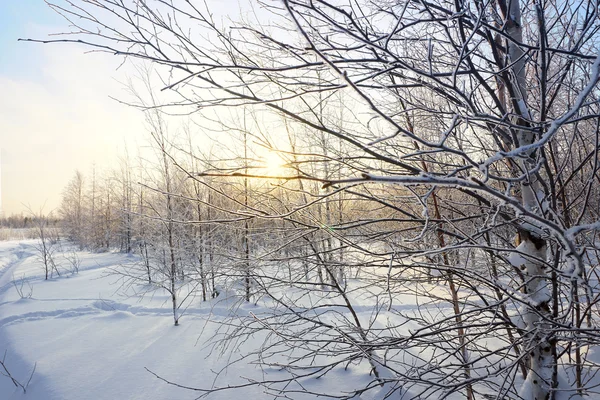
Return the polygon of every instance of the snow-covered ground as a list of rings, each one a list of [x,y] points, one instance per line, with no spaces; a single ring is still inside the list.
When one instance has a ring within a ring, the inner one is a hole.
[[[78,253],[82,263],[79,274],[64,273],[59,277],[46,281],[32,241],[18,242],[0,242],[0,353],[6,351],[5,364],[14,378],[25,385],[35,365],[35,371],[25,394],[6,377],[0,375],[0,399],[57,400],[76,399],[80,400],[121,399],[192,399],[198,397],[199,393],[169,385],[153,376],[147,369],[167,379],[195,387],[208,387],[225,382],[240,383],[243,376],[254,375],[253,368],[242,364],[234,364],[217,376],[211,371],[218,372],[226,365],[226,361],[209,355],[209,349],[204,344],[218,326],[214,323],[207,323],[207,317],[218,320],[218,311],[213,304],[190,303],[179,326],[173,326],[169,299],[166,294],[142,295],[122,285],[122,279],[112,272],[113,267],[136,261],[133,257],[115,253]],[[244,389],[243,396],[248,399],[261,398],[261,389],[253,387]],[[20,298],[13,281],[19,284],[23,279],[25,295],[33,289],[31,298]],[[240,393],[224,392],[212,398],[240,398]]]
[[[262,343],[260,335],[236,344],[236,351],[223,353],[207,344],[219,335],[219,324],[230,316],[233,302],[221,299],[203,303],[199,298],[188,298],[180,326],[173,326],[170,298],[166,292],[159,290],[148,291],[143,285],[126,285],[124,279],[114,270],[138,261],[134,256],[116,253],[77,253],[81,262],[79,273],[71,273],[66,269],[61,269],[61,276],[44,281],[44,270],[34,247],[36,241],[0,241],[0,353],[6,352],[4,363],[13,377],[24,386],[32,375],[26,394],[6,376],[0,376],[0,399],[54,400],[175,399],[195,399],[203,393],[170,385],[153,375],[187,386],[207,388],[245,383],[249,379],[280,378],[283,372],[276,370],[266,371],[242,357]],[[346,390],[349,383],[361,385],[369,381],[368,372],[349,369],[331,373],[325,379],[308,381],[308,388]],[[250,386],[242,389],[221,391],[211,394],[210,399],[267,399],[261,387]],[[260,311],[256,305],[243,303],[234,307],[235,312],[247,315],[252,311]],[[65,257],[70,251],[55,255],[58,265],[69,265]],[[307,394],[298,393],[298,398],[312,398]]]
[[[0,400],[95,400],[134,399],[153,400],[198,398],[203,392],[170,384],[164,380],[195,388],[224,387],[258,381],[276,381],[290,377],[277,366],[267,366],[256,351],[282,332],[273,332],[269,340],[269,329],[247,335],[241,333],[226,350],[213,346],[233,324],[236,316],[260,319],[265,314],[268,297],[257,304],[247,303],[223,290],[218,298],[203,303],[199,297],[188,296],[182,304],[183,315],[178,326],[173,326],[171,297],[165,290],[150,286],[139,280],[134,283],[124,277],[139,260],[135,256],[118,253],[76,252],[81,264],[78,273],[71,271],[69,260],[75,253],[66,245],[54,254],[61,274],[44,281],[44,270],[33,240],[0,242],[0,361],[5,351],[4,365],[15,380],[28,387],[26,393],[14,384],[0,364]],[[424,302],[416,296],[395,294],[393,308],[399,313],[393,314],[382,312],[374,319],[372,311],[382,309],[371,301],[379,295],[354,300],[354,310],[364,325],[370,324],[375,331],[390,324],[414,332],[420,327],[410,318],[401,316],[417,310],[422,314],[431,312],[438,320],[452,314],[450,304],[437,301]],[[314,393],[347,394],[373,383],[370,366],[365,360],[334,368],[321,378],[307,377],[286,386],[288,398],[302,400],[315,398]],[[249,385],[240,389],[215,391],[209,399],[270,399],[261,386]],[[403,351],[398,361],[420,369],[432,350],[426,346],[414,348],[419,354]],[[321,314],[324,321],[332,316],[348,318],[338,311],[344,307],[323,304],[334,302],[325,295],[314,301],[319,310],[332,309],[332,314]],[[425,384],[403,388],[404,399],[416,398]],[[386,389],[375,389],[356,397],[362,400],[381,398]],[[272,347],[270,362],[290,355]],[[494,349],[498,345],[491,336],[480,343]],[[296,293],[284,285],[281,289],[291,299]],[[308,291],[297,294],[304,300],[313,295]],[[300,329],[301,325],[283,326],[281,330]],[[431,292],[443,290],[441,286],[430,286]],[[589,351],[590,360],[597,358],[595,351]],[[459,393],[454,393],[448,399],[462,398]],[[294,355],[302,354],[305,349],[294,351]],[[565,391],[563,399],[574,393]],[[320,357],[308,357],[318,363]],[[271,388],[281,388],[277,382]],[[364,293],[358,290],[353,295]]]

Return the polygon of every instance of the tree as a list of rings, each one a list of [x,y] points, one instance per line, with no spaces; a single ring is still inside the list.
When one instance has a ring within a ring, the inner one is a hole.
[[[34,224],[36,232],[36,237],[38,240],[34,246],[44,269],[45,275],[45,281],[53,277],[55,272],[60,277],[60,273],[54,259],[54,254],[56,251],[58,243],[58,236],[56,230],[56,228],[51,226],[52,214],[45,215],[42,208],[37,214],[30,209],[29,212],[30,216]]]
[[[81,250],[86,246],[84,227],[84,176],[80,171],[76,171],[75,175],[64,190],[61,204],[59,212],[67,237],[71,240],[79,244]]]
[[[597,51],[599,23],[597,4],[591,2],[523,1],[353,1],[287,0],[265,3],[252,22],[235,24],[235,30],[219,27],[208,4],[202,7],[189,2],[134,2],[102,0],[81,2],[75,7],[50,5],[76,24],[76,36],[45,41],[77,42],[118,55],[148,60],[164,68],[164,87],[179,95],[181,99],[164,106],[178,106],[213,120],[223,106],[249,107],[284,118],[289,126],[343,142],[341,153],[320,150],[316,155],[293,150],[295,174],[283,179],[319,181],[334,194],[344,192],[348,201],[366,204],[368,214],[344,213],[345,220],[332,227],[331,219],[318,219],[306,232],[330,233],[362,256],[363,272],[354,294],[369,293],[374,302],[368,325],[361,322],[352,297],[332,276],[322,289],[331,288],[328,321],[314,315],[328,294],[305,296],[315,287],[312,282],[289,279],[298,289],[299,297],[283,295],[280,276],[266,273],[256,278],[274,301],[273,314],[254,318],[247,328],[282,332],[271,346],[274,361],[277,349],[301,342],[306,353],[285,365],[297,383],[298,377],[321,374],[341,364],[367,360],[374,380],[346,397],[373,390],[386,397],[400,390],[421,397],[442,397],[461,392],[468,398],[493,395],[505,398],[550,399],[562,391],[592,393],[595,383],[585,379],[599,367],[585,357],[586,347],[598,344],[595,266],[583,262],[588,249],[596,249],[600,199],[593,189],[598,181],[600,56]],[[412,293],[433,307],[438,299],[453,306],[449,312],[440,307],[407,315],[393,305],[403,293]],[[319,112],[328,97],[340,94],[344,100],[333,113]],[[303,204],[280,216],[301,225],[300,214],[315,204]],[[380,328],[375,322],[384,308],[398,320]],[[344,172],[341,178],[307,166],[320,163]],[[329,355],[319,368],[310,368],[310,356]],[[314,250],[314,257],[325,264],[331,250]],[[262,210],[248,207],[245,211],[263,219]],[[262,382],[273,391],[286,391],[276,383]],[[437,273],[448,285],[428,283]],[[331,117],[343,110],[344,124]],[[339,315],[330,309],[336,305],[346,310]],[[273,23],[263,23],[268,12]],[[197,41],[198,32],[208,40]]]

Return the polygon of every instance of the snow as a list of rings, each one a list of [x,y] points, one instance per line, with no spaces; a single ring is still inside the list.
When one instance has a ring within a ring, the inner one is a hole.
[[[246,337],[232,352],[224,352],[207,344],[222,334],[220,323],[230,315],[233,302],[221,298],[205,303],[194,297],[185,304],[180,326],[173,326],[170,298],[166,292],[158,291],[149,292],[147,287],[127,285],[114,271],[138,260],[134,257],[116,253],[77,253],[82,262],[78,275],[62,271],[60,276],[45,282],[42,266],[35,253],[34,241],[0,243],[0,352],[7,352],[5,364],[16,380],[26,383],[35,365],[35,370],[26,394],[14,386],[9,378],[0,375],[0,400],[61,400],[68,399],[89,400],[140,399],[196,399],[203,393],[169,385],[154,375],[179,384],[199,388],[245,384],[250,379],[281,379],[285,373],[275,368],[263,368],[244,358],[261,346],[265,339],[263,334]],[[372,380],[365,365],[354,365],[345,370],[336,370],[321,379],[310,378],[305,384],[306,390],[348,391],[352,385],[365,386]],[[251,386],[241,389],[220,391],[211,395],[210,399],[267,398],[262,387]],[[30,299],[20,299],[13,283],[14,279],[27,281],[34,289]],[[262,313],[260,307],[252,304],[242,304],[235,307],[236,312],[246,315]],[[314,397],[300,392],[295,398],[306,399]],[[58,261],[66,255],[58,253]]]
[[[26,382],[34,365],[36,369],[26,394],[14,387],[8,378],[0,376],[0,398],[37,400],[70,399],[191,399],[198,397],[199,393],[175,387],[155,378],[145,367],[167,379],[192,386],[211,387],[215,378],[211,370],[224,368],[224,362],[207,357],[210,349],[204,347],[199,337],[214,334],[217,325],[207,322],[206,316],[212,312],[210,306],[187,310],[180,326],[174,327],[170,316],[171,310],[166,295],[142,296],[122,287],[120,278],[110,273],[113,266],[133,261],[129,256],[111,253],[100,254],[80,253],[83,265],[79,274],[62,276],[54,280],[44,281],[41,267],[35,256],[32,243],[0,242],[0,350],[7,350],[6,365],[17,380]],[[218,384],[225,380],[231,383],[242,383],[240,376],[253,373],[251,367],[233,364],[217,380]],[[12,283],[12,276],[25,276],[33,286],[32,299],[20,299]],[[242,392],[249,398],[261,398],[260,389],[249,387]],[[239,398],[239,392],[224,392],[220,399]]]
[[[518,268],[522,265],[524,265],[527,261],[523,255],[523,253],[525,245],[526,244],[522,243],[514,250],[516,251],[511,252],[509,256],[508,255],[508,260],[511,265]]]
[[[487,171],[492,164],[505,158],[518,158],[523,154],[527,154],[543,146],[551,140],[557,133],[561,127],[565,124],[579,112],[583,106],[586,99],[596,87],[600,79],[600,55],[598,55],[594,61],[590,73],[590,78],[584,88],[580,91],[571,108],[558,118],[554,119],[545,133],[536,141],[532,143],[523,144],[519,147],[507,152],[499,151],[479,165],[480,171]],[[525,104],[520,101],[519,104],[521,109]],[[528,114],[522,115],[527,119]]]
[[[15,387],[9,378],[0,375],[0,400],[31,400],[196,399],[204,393],[168,384],[163,379],[185,386],[204,389],[246,384],[251,381],[285,379],[290,375],[275,364],[269,366],[258,363],[256,350],[266,343],[305,327],[302,321],[281,325],[276,333],[267,329],[248,335],[240,335],[227,350],[213,345],[225,335],[232,317],[256,317],[257,324],[268,317],[267,300],[255,304],[236,301],[231,289],[222,289],[219,298],[204,302],[190,295],[183,305],[180,326],[174,326],[169,293],[146,284],[133,284],[120,275],[139,260],[135,257],[118,253],[76,252],[82,264],[78,273],[69,273],[66,259],[73,251],[63,245],[64,251],[56,253],[57,264],[66,266],[60,276],[46,281],[32,241],[0,242],[0,353],[6,352],[5,364],[15,379],[25,384],[36,368],[26,393]],[[351,362],[343,368],[335,368],[323,376],[302,378],[288,386],[287,398],[297,400],[314,399],[315,393],[346,394],[369,386],[373,389],[356,396],[357,400],[379,400],[395,390],[390,398],[416,398],[420,392],[423,398],[435,398],[442,392],[427,383],[429,378],[435,380],[435,370],[447,361],[451,366],[453,361],[439,355],[435,346],[377,349],[370,354],[381,379],[390,381],[379,387],[367,361]],[[422,331],[423,325],[409,316],[418,314],[425,319],[443,320],[452,316],[452,305],[439,299],[448,296],[446,284],[426,285],[432,297],[423,298],[407,293],[374,292],[369,296],[357,289],[352,300],[359,322],[386,336],[389,327],[397,331],[398,338],[408,338]],[[315,305],[319,321],[333,324],[348,319],[345,308],[331,296],[322,296],[287,286],[282,289],[302,313],[303,300]],[[218,391],[207,397],[216,400],[273,398],[274,389],[267,394],[264,387],[251,385],[238,389]],[[277,351],[289,349],[281,345],[271,348],[274,356],[269,362],[290,363],[290,357],[298,357],[311,346],[299,345],[292,354]],[[480,344],[493,351],[505,348],[505,342],[492,336],[482,337]],[[423,383],[401,387],[389,366]],[[323,347],[314,357],[314,364],[331,362],[330,349]],[[31,288],[31,298],[20,298],[13,281],[24,281],[26,292]],[[362,284],[356,279],[348,279],[348,287],[355,288]],[[377,272],[386,277],[390,266],[383,265]],[[334,332],[315,330],[314,334],[336,335]],[[460,393],[452,393],[447,399],[463,398]],[[509,310],[513,319],[523,314]],[[484,371],[473,368],[472,377]],[[523,382],[517,377],[515,388]],[[339,340],[342,349],[347,345]],[[378,299],[389,299],[389,304]]]

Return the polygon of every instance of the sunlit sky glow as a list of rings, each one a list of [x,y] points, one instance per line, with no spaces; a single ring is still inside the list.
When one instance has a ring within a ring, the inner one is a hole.
[[[111,167],[127,148],[130,154],[135,154],[137,147],[146,143],[143,116],[139,111],[120,105],[108,96],[123,98],[127,96],[124,81],[128,73],[126,65],[118,70],[121,59],[105,54],[84,54],[85,48],[71,45],[43,44],[17,42],[18,38],[45,38],[49,34],[67,30],[64,20],[47,7],[43,0],[0,0],[0,87],[2,91],[0,98],[0,146],[2,153],[2,207],[5,215],[26,212],[28,207],[38,212],[42,206],[46,213],[58,207],[62,190],[77,169],[87,174],[94,164],[98,169]]]
[[[68,22],[49,8],[43,0],[0,0],[0,87],[3,91],[0,97],[0,144],[2,164],[1,174],[2,184],[1,192],[2,208],[5,215],[42,211],[47,213],[59,207],[62,191],[78,169],[89,178],[93,169],[100,172],[118,168],[118,162],[127,154],[134,159],[150,145],[151,140],[144,114],[137,109],[124,105],[113,99],[140,104],[127,86],[127,82],[134,81],[136,93],[146,64],[123,62],[123,58],[107,53],[90,52],[91,48],[72,44],[46,44],[18,41],[19,38],[48,39],[50,34],[70,32]],[[236,159],[234,148],[242,142],[230,139],[241,135],[234,129],[223,128],[204,120],[202,124],[192,124],[195,148],[204,153],[221,154],[225,158]],[[265,21],[271,16],[245,3],[246,9],[236,0],[217,1],[212,0],[207,3],[213,17],[226,26],[231,19],[244,18],[249,12]],[[248,157],[265,166],[260,174],[285,175],[284,160],[281,156],[255,145]],[[181,136],[182,126],[190,121],[184,117],[168,117],[168,137]],[[217,119],[234,123],[241,117],[230,110],[230,114],[219,114]],[[169,93],[158,90],[154,95],[158,96],[157,105],[170,102]],[[254,115],[266,130],[276,122],[262,115]],[[151,71],[150,87],[164,88],[164,81],[154,81],[155,76]],[[224,138],[219,129],[227,129],[227,144],[219,143]],[[256,129],[256,136],[261,136],[261,129]],[[148,93],[138,93],[143,98]]]

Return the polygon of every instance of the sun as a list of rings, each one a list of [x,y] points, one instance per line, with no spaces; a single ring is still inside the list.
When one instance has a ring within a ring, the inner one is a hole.
[[[273,151],[269,151],[263,155],[262,160],[263,158],[264,167],[266,174],[272,176],[280,176],[284,175],[286,167],[286,161],[281,158],[279,154]]]

